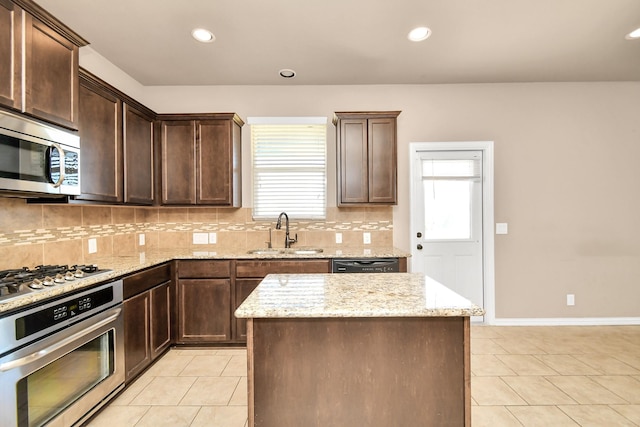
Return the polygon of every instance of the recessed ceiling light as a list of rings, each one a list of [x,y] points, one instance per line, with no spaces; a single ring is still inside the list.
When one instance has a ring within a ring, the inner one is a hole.
[[[192,37],[198,41],[205,43],[210,43],[214,41],[215,41],[215,36],[208,30],[201,28],[197,28],[193,30],[192,29],[191,35],[192,33]]]
[[[626,35],[625,39],[631,40],[640,39],[640,28],[639,28],[635,30]]]
[[[283,69],[279,71],[279,75],[284,78],[288,78],[287,79],[295,77],[296,73],[294,70],[290,69]]]
[[[431,31],[429,28],[425,27],[417,27],[410,31],[408,35],[408,39],[415,42],[422,41],[426,39],[431,35]]]

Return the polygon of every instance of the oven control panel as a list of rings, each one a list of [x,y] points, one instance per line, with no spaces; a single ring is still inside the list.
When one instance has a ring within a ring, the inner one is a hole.
[[[15,327],[16,339],[21,339],[79,315],[110,303],[114,300],[114,294],[112,286],[97,291],[66,299],[54,305],[49,306],[15,319]]]

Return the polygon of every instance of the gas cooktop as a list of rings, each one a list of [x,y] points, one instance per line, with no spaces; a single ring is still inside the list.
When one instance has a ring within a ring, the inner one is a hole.
[[[0,271],[0,303],[15,299],[31,293],[62,285],[66,283],[94,275],[110,271],[107,269],[99,269],[97,265],[92,264],[90,265],[41,265],[32,269],[25,267],[18,269],[13,269]]]

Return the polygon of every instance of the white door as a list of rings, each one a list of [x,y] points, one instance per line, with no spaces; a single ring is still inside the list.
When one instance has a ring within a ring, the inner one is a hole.
[[[412,200],[412,272],[422,272],[443,284],[478,305],[484,308],[483,233],[483,150],[430,151],[417,151],[413,153],[412,177],[414,189]]]

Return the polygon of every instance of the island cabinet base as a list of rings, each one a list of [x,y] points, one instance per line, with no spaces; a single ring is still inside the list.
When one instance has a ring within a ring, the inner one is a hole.
[[[471,426],[469,317],[422,317],[414,318],[257,318],[248,320],[248,356],[249,426],[261,427],[314,426]]]

